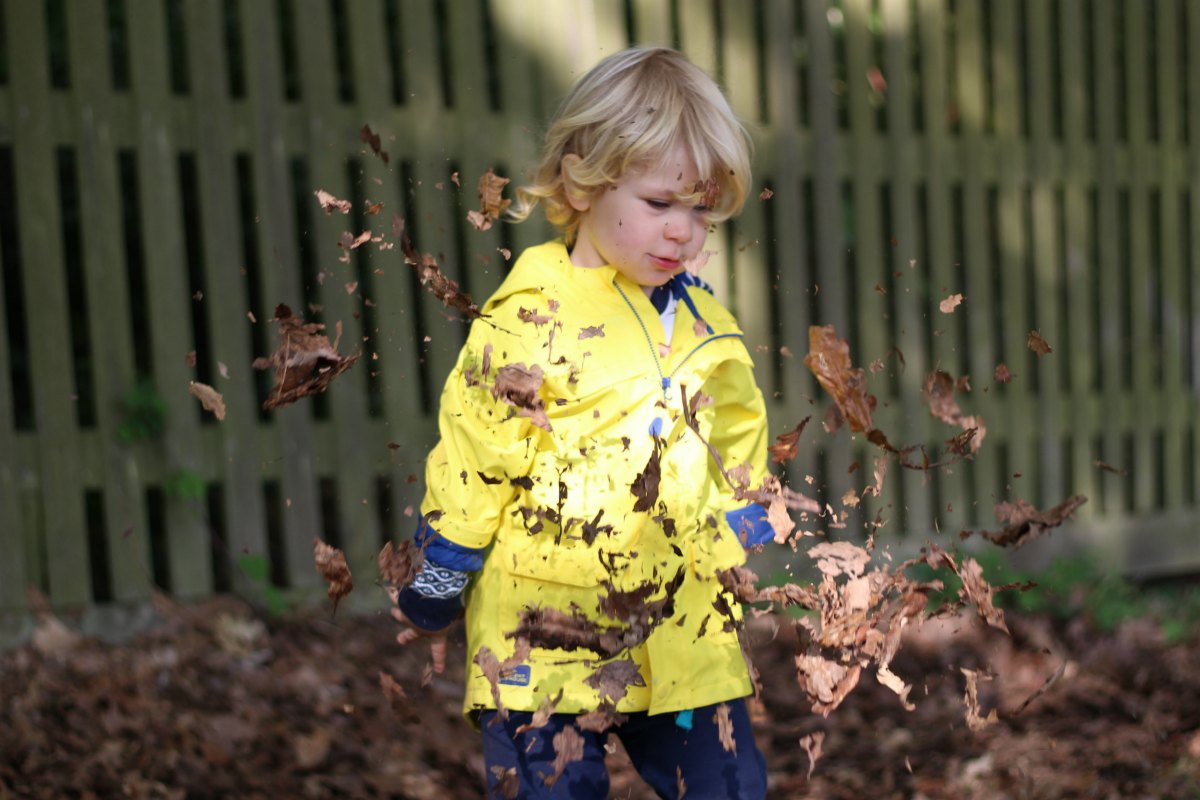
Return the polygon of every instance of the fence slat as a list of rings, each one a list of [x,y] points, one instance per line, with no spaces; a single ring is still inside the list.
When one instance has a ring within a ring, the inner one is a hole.
[[[188,392],[189,376],[185,355],[196,347],[190,323],[193,290],[188,286],[187,262],[180,191],[180,154],[173,136],[174,120],[168,81],[168,57],[163,4],[146,1],[130,5],[128,17],[133,93],[140,107],[137,148],[138,192],[141,202],[141,229],[145,252],[147,295],[155,299],[148,311],[151,336],[154,382],[167,408],[168,432],[163,440],[167,473],[154,476],[154,481],[164,487],[178,477],[196,478],[204,474],[197,404]],[[172,592],[184,598],[208,595],[212,585],[210,533],[204,522],[202,503],[195,498],[173,497],[164,489],[166,563]]]
[[[1152,33],[1154,44],[1158,90],[1157,106],[1160,117],[1160,171],[1158,176],[1161,218],[1158,229],[1148,231],[1152,240],[1159,240],[1162,278],[1155,301],[1162,315],[1161,333],[1162,387],[1164,394],[1161,476],[1162,495],[1166,509],[1179,509],[1185,506],[1186,455],[1184,446],[1186,439],[1186,404],[1179,399],[1187,396],[1182,376],[1186,327],[1186,274],[1182,271],[1181,232],[1180,176],[1186,174],[1186,166],[1181,156],[1178,107],[1180,72],[1178,16],[1181,3],[1176,0],[1158,0],[1156,12],[1157,27]]]
[[[1085,74],[1085,49],[1090,43],[1081,0],[1060,0],[1059,41],[1049,43],[1061,55],[1064,152],[1067,166],[1064,187],[1065,246],[1063,250],[1067,317],[1071,320],[1072,344],[1068,366],[1068,391],[1060,417],[1069,424],[1070,446],[1068,474],[1071,478],[1070,491],[1083,494],[1091,499],[1078,513],[1080,519],[1094,518],[1099,512],[1099,472],[1092,466],[1095,459],[1093,440],[1101,427],[1097,404],[1083,402],[1092,395],[1101,343],[1096,339],[1095,296],[1096,254],[1091,246],[1092,234],[1089,223],[1092,180],[1085,158],[1090,146],[1086,126],[1090,75]]]
[[[72,398],[75,391],[64,251],[60,236],[62,221],[55,161],[56,138],[51,135],[45,14],[42,4],[7,4],[11,48],[10,69],[12,101],[21,111],[13,127],[16,218],[21,234],[23,280],[38,449],[43,521],[42,536],[47,538],[50,600],[57,605],[86,604],[92,596],[83,502],[78,465],[77,415]]]
[[[930,441],[930,416],[921,402],[922,383],[929,368],[923,332],[927,307],[923,304],[919,273],[912,266],[921,256],[917,218],[916,165],[909,156],[906,144],[914,137],[911,99],[913,88],[909,79],[910,48],[915,48],[911,0],[886,0],[882,8],[885,35],[884,72],[887,78],[888,161],[891,165],[891,219],[885,221],[894,242],[887,267],[891,269],[893,278],[882,285],[893,285],[892,300],[896,320],[897,340],[893,343],[904,356],[906,365],[902,368],[894,354],[883,357],[886,371],[897,374],[905,441]],[[935,514],[929,482],[895,466],[890,459],[891,466],[879,504],[885,508],[889,502],[898,515],[903,530],[926,533]]]
[[[1121,379],[1123,339],[1122,321],[1118,312],[1124,301],[1120,289],[1121,251],[1117,180],[1114,169],[1103,169],[1097,172],[1097,259],[1100,306],[1109,310],[1109,318],[1101,328],[1100,361],[1103,414],[1106,424],[1098,436],[1102,443],[1102,451],[1094,457],[1126,471],[1135,466],[1125,461],[1124,439],[1130,422],[1124,412],[1125,406],[1121,401],[1125,394]],[[1113,0],[1095,0],[1091,10],[1096,34],[1093,46],[1097,152],[1098,162],[1111,165],[1117,162],[1117,110],[1113,94],[1102,87],[1113,87],[1118,79],[1112,54],[1115,46]],[[1127,511],[1121,498],[1122,484],[1119,476],[1105,474],[1100,487],[1101,513],[1112,514]]]
[[[296,314],[310,315],[303,302],[294,202],[310,202],[306,188],[303,199],[294,197],[291,177],[292,153],[287,149],[284,129],[286,125],[285,78],[279,35],[281,22],[268,3],[246,2],[241,5],[247,42],[254,42],[260,56],[247,61],[247,108],[252,110],[251,128],[255,155],[253,168],[262,288],[262,307],[252,309],[259,324],[270,326],[265,346],[272,350],[277,343],[274,326],[270,324],[277,303],[286,303]],[[267,510],[278,515],[283,539],[278,570],[293,588],[315,586],[320,579],[312,567],[312,542],[322,531],[314,456],[315,435],[310,404],[303,403],[272,412],[268,437],[277,442],[281,458],[279,492],[282,508]]]
[[[1034,166],[1028,189],[1009,176],[1002,176],[1000,190],[1002,259],[999,267],[1003,282],[1003,345],[1005,356],[1021,354],[1025,362],[1030,358],[1023,341],[1027,331],[1037,328],[1048,341],[1061,343],[1066,321],[1059,319],[1059,298],[1066,288],[1059,281],[1058,215],[1055,205],[1055,187],[1044,177],[1041,167],[1052,159],[1053,114],[1051,81],[1042,80],[1029,87],[1030,160]],[[1036,458],[1032,438],[1026,435],[1013,441],[1009,450],[1011,468],[1022,473],[1021,484],[1037,504],[1058,503],[1064,490],[1062,475],[1060,376],[1063,372],[1061,346],[1056,353],[1036,363],[1038,378],[1036,397],[1031,381],[1019,379],[1003,389],[1006,399],[1011,397],[1007,389],[1015,389],[1022,403],[1011,403],[1005,426],[1013,433],[1027,426],[1028,419],[1019,416],[1022,408],[1038,405],[1040,458]],[[1053,75],[1048,8],[1044,3],[1026,6],[1026,28],[1019,33],[1027,38],[1030,70],[1036,74]],[[1016,64],[1009,59],[1010,68],[1002,71],[997,62],[998,83],[1003,75],[1004,94],[997,90],[997,118],[1013,135],[1019,132]],[[996,53],[1017,53],[1012,14],[1007,14],[1005,26],[994,26],[1006,36],[997,37]],[[1033,266],[1027,274],[1024,252]],[[995,8],[997,12],[1011,8],[1005,3]],[[1021,218],[1028,214],[1029,231]],[[1000,108],[1002,98],[1008,110]],[[1028,190],[1028,200],[1021,195]]]
[[[114,599],[121,601],[148,599],[152,582],[147,521],[138,466],[132,449],[117,442],[121,399],[136,384],[130,323],[131,311],[118,204],[111,201],[120,194],[117,172],[117,156],[113,140],[114,117],[108,70],[98,68],[78,69],[74,93],[84,107],[80,122],[79,166],[84,265],[90,341],[105,344],[92,349],[98,430],[103,454],[103,475],[88,478],[103,487],[108,560]],[[106,65],[105,39],[93,34],[106,26],[103,7],[98,4],[73,4],[68,7],[69,48],[80,65]]]
[[[334,435],[333,450],[317,451],[316,473],[321,477],[331,475],[335,488],[336,535],[353,572],[366,573],[373,565],[380,538],[372,462],[386,454],[382,446],[376,451],[362,445],[370,440],[366,435],[367,407],[364,378],[371,365],[369,353],[328,389],[331,425]],[[350,195],[346,161],[347,151],[356,146],[359,124],[340,112],[346,107],[337,104],[330,4],[319,0],[297,2],[297,29],[302,53],[301,75],[305,90],[303,105],[307,124],[311,189],[324,188],[343,198]],[[359,310],[363,305],[353,264],[355,255],[346,250],[347,263],[339,262],[337,242],[345,230],[356,236],[359,230],[349,230],[354,216],[313,214],[313,228],[307,234],[318,272],[325,277],[312,289],[323,307],[322,318],[331,337],[341,328],[341,349],[349,353],[362,351],[362,336]],[[334,532],[326,529],[326,540],[333,538]]]
[[[411,271],[405,264],[398,242],[394,242],[390,229],[392,214],[403,214],[403,189],[397,176],[400,165],[414,146],[398,109],[394,109],[385,82],[377,79],[378,65],[386,62],[387,47],[400,48],[402,42],[390,42],[381,2],[348,4],[358,99],[363,120],[383,139],[383,149],[389,154],[387,164],[364,149],[361,181],[366,199],[384,202],[384,209],[377,218],[366,217],[369,226],[395,246],[390,250],[377,250],[370,244],[366,257],[373,294],[363,298],[375,304],[371,351],[364,353],[363,369],[378,372],[382,385],[382,414],[388,430],[387,447],[392,456],[379,473],[389,475],[388,495],[390,508],[411,510],[420,500],[420,485],[407,477],[419,474],[427,439],[411,422],[422,418],[420,374],[414,317],[418,312],[418,299],[412,290]],[[396,539],[409,533],[412,523],[392,514],[393,529],[382,532],[387,539]],[[398,24],[408,24],[401,14]]]
[[[235,589],[249,595],[260,589],[237,564],[244,556],[267,556],[263,497],[258,478],[256,378],[250,342],[249,300],[239,244],[240,239],[233,141],[234,119],[230,107],[224,55],[222,10],[219,4],[186,4],[185,15],[193,46],[189,52],[196,101],[205,111],[197,117],[197,163],[202,253],[207,293],[199,310],[208,316],[212,338],[210,361],[227,366],[228,379],[218,369],[212,370],[216,387],[224,396],[227,408],[225,421],[216,423],[222,463],[217,465],[222,488],[225,541],[216,556],[227,560]]]
[[[1123,22],[1126,45],[1125,72],[1126,94],[1125,111],[1128,129],[1128,146],[1131,158],[1129,220],[1129,262],[1119,266],[1127,275],[1131,292],[1121,301],[1130,305],[1131,328],[1127,333],[1133,367],[1130,394],[1137,399],[1138,412],[1131,421],[1134,440],[1134,462],[1127,467],[1133,471],[1134,485],[1133,511],[1145,512],[1154,509],[1156,488],[1162,479],[1155,454],[1155,440],[1163,417],[1158,372],[1164,353],[1152,330],[1153,301],[1158,287],[1151,285],[1159,273],[1157,265],[1151,264],[1150,241],[1150,183],[1153,179],[1147,117],[1150,113],[1147,74],[1147,48],[1146,3],[1125,0]]]

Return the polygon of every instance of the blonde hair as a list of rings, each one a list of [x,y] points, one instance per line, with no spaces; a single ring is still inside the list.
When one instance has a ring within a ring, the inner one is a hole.
[[[566,163],[573,185],[591,195],[621,179],[628,172],[652,167],[663,162],[675,147],[681,146],[693,162],[702,183],[693,189],[694,198],[704,196],[710,181],[716,181],[716,199],[707,218],[716,223],[737,215],[744,203],[750,180],[750,140],[714,79],[677,51],[660,47],[632,47],[603,59],[582,77],[564,99],[546,134],[542,157],[532,173],[530,184],[520,187],[510,216],[518,221],[527,218],[540,201],[548,219],[572,245],[583,214],[569,204],[562,175],[564,157],[573,154],[580,158]]]

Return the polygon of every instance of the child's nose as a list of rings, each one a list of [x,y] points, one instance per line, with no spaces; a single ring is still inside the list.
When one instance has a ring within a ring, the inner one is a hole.
[[[669,240],[681,243],[685,243],[692,238],[692,227],[689,220],[680,215],[674,215],[665,222],[664,237]]]

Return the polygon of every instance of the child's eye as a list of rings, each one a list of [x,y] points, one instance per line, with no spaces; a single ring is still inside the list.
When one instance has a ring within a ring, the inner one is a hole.
[[[646,202],[651,208],[658,210],[664,210],[670,207],[669,201],[647,197]]]
[[[697,213],[702,215],[711,213],[713,209],[711,206],[703,205],[697,205],[693,207],[693,211]]]

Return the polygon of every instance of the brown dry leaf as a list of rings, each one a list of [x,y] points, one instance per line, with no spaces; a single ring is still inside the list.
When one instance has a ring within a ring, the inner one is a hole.
[[[377,556],[377,560],[381,582],[388,588],[401,589],[409,585],[415,577],[423,562],[423,550],[415,545],[412,540],[406,540],[396,547],[390,541],[385,544]]]
[[[491,771],[496,778],[496,790],[504,800],[517,800],[520,790],[520,782],[516,767],[505,768],[498,765],[492,765]]]
[[[226,408],[223,396],[212,387],[203,383],[189,381],[189,392],[201,402],[204,408],[212,413],[220,421],[224,421],[226,414]]]
[[[907,700],[912,687],[906,683],[886,666],[879,666],[876,672],[878,682],[896,693],[899,698],[901,703],[906,710],[911,711],[915,710],[915,706]]]
[[[808,552],[809,557],[815,560],[818,568],[823,575],[833,578],[844,575],[853,579],[862,575],[872,556],[865,549],[849,542],[840,541],[838,542],[822,542],[811,547]]]
[[[967,599],[976,606],[978,612],[988,625],[1003,631],[1009,634],[1003,611],[995,607],[993,603],[994,590],[984,579],[981,565],[975,559],[967,558],[961,562],[958,572],[963,584],[959,594],[965,594]]]
[[[185,354],[185,363],[190,367],[195,367],[197,363],[197,355],[195,349]]]
[[[760,193],[758,197],[759,200],[767,200],[774,196],[774,192],[769,188],[764,188]]]
[[[980,416],[966,416],[961,410],[954,397],[956,391],[963,390],[969,391],[969,380],[964,376],[956,381],[947,373],[941,370],[935,370],[927,376],[921,395],[929,408],[931,415],[943,422],[973,432],[959,443],[952,444],[951,449],[962,456],[968,452],[973,453],[977,452],[986,434],[986,428]]]
[[[1026,501],[1019,499],[1012,502],[1001,502],[996,504],[995,510],[998,521],[1007,523],[1002,530],[995,532],[983,531],[982,535],[997,545],[1019,547],[1049,530],[1064,523],[1074,511],[1088,501],[1084,495],[1074,495],[1045,512],[1039,511]]]
[[[809,759],[809,765],[806,778],[810,781],[816,764],[822,755],[822,748],[824,739],[826,735],[824,731],[817,731],[800,738],[799,743]]]
[[[560,688],[559,692],[554,697],[548,696],[544,697],[539,707],[533,714],[529,723],[518,726],[515,732],[518,735],[530,730],[538,729],[544,727],[555,712],[557,705],[561,700],[563,696],[564,690]]]
[[[702,250],[692,257],[683,261],[682,265],[687,273],[697,278],[707,264],[711,256],[716,255],[718,251],[710,250]]]
[[[313,547],[315,569],[328,584],[327,595],[333,602],[335,612],[341,598],[349,593],[353,588],[352,577],[343,551],[327,544],[318,538],[314,538]]]
[[[497,176],[490,167],[480,178],[478,184],[478,193],[481,205],[481,210],[468,212],[468,219],[477,230],[484,231],[488,230],[510,204],[511,200],[502,198],[503,187],[509,183],[509,179]]]
[[[687,785],[682,775],[682,770],[680,766],[676,766],[676,778],[677,800],[683,800],[687,792]]]
[[[980,678],[991,680],[992,676],[985,672],[964,668],[960,668],[966,679],[966,685],[964,700],[967,724],[972,731],[979,731],[998,721],[996,709],[991,710],[986,717],[981,716],[978,695],[978,682]]]
[[[737,746],[733,734],[733,726],[730,716],[731,709],[727,703],[721,703],[717,708],[713,718],[718,727],[718,733],[723,749],[727,752],[736,753]]]
[[[1038,330],[1034,330],[1029,332],[1027,339],[1027,347],[1040,357],[1049,354],[1052,350],[1051,346],[1042,337]]]
[[[492,395],[515,407],[519,415],[529,417],[533,424],[547,431],[552,430],[543,401],[539,393],[544,377],[541,367],[537,364],[527,367],[522,364],[508,364],[498,368],[492,390]]]
[[[270,357],[259,357],[252,363],[255,369],[274,369],[275,385],[263,405],[263,409],[271,409],[291,404],[300,398],[324,392],[335,378],[354,364],[359,356],[341,356],[321,332],[326,327],[319,323],[305,323],[284,304],[279,304],[275,311],[275,320],[279,322],[278,332],[280,343]]]
[[[595,337],[605,337],[604,325],[602,324],[598,326],[590,326],[582,328],[578,336],[579,341]]]
[[[773,498],[768,506],[767,520],[774,533],[773,542],[781,544],[787,540],[796,526],[794,521],[788,511],[787,505],[782,498]]]
[[[360,131],[360,140],[369,145],[373,153],[382,160],[386,166],[389,162],[389,154],[381,149],[381,137],[372,131],[369,125],[364,124]]]
[[[1002,362],[995,367],[993,378],[996,382],[1002,384],[1007,384],[1011,382],[1012,376],[1007,366]]]
[[[964,298],[962,294],[956,293],[944,298],[939,304],[939,310],[943,313],[947,314],[951,313],[962,303]]]
[[[838,338],[833,325],[823,326],[809,326],[810,349],[804,360],[805,365],[812,371],[821,385],[833,398],[841,414],[849,424],[852,431],[863,432],[872,429],[871,418],[876,398],[866,392],[866,382],[863,369],[852,367],[848,342]]]
[[[768,447],[771,458],[774,463],[785,463],[795,458],[798,453],[798,441],[805,427],[811,419],[811,416],[806,416],[793,430],[776,437],[776,442]]]
[[[645,687],[645,682],[636,663],[629,658],[604,663],[583,682],[597,691],[602,703],[609,702],[615,707],[627,694],[628,686]]]
[[[399,240],[406,263],[412,267],[421,285],[427,289],[447,306],[455,308],[469,317],[483,317],[478,307],[469,295],[458,291],[458,283],[445,275],[440,271],[437,259],[431,255],[418,252],[409,237],[403,219],[394,213],[392,220],[392,229],[393,237]]]
[[[501,701],[499,688],[501,680],[511,675],[517,666],[527,661],[530,653],[530,644],[528,640],[517,635],[513,655],[501,662],[491,650],[485,646],[480,647],[472,661],[479,667],[491,685],[492,696],[499,716],[507,721],[508,712]]]
[[[297,767],[302,770],[311,770],[321,765],[327,758],[330,752],[333,741],[332,735],[327,728],[317,728],[309,734],[298,734],[293,739],[293,750]]]
[[[547,787],[554,787],[568,765],[583,758],[583,749],[584,739],[573,726],[566,726],[553,736],[553,745],[555,752],[555,759],[553,763],[553,773],[544,779]]]
[[[635,512],[652,511],[659,496],[659,488],[661,477],[661,441],[655,437],[652,451],[644,468],[636,477],[631,487],[631,493],[638,499],[633,508]]]
[[[408,695],[401,685],[388,673],[381,670],[379,674],[380,687],[393,713],[402,720],[408,722],[420,721],[411,706]]]
[[[797,654],[795,658],[797,670],[797,681],[811,701],[813,711],[827,717],[845,698],[857,684],[861,673],[861,667],[857,664],[847,666],[817,655]]]
[[[352,208],[352,202],[340,199],[328,192],[319,189],[314,192],[322,209],[326,215],[330,215],[335,211],[348,215]]]
[[[522,321],[533,324],[536,328],[544,324],[549,323],[553,319],[552,315],[548,315],[538,314],[536,309],[527,309],[523,307],[518,309],[518,318]]]
[[[1128,474],[1127,470],[1120,469],[1100,460],[1095,460],[1093,463],[1094,466],[1103,471],[1111,473],[1120,476],[1124,476]]]

